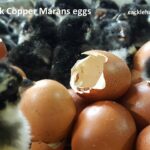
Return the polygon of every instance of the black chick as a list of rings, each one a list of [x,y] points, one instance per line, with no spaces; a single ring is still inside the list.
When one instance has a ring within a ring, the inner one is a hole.
[[[81,17],[70,15],[68,16],[59,24],[58,29],[58,33],[57,31],[58,37],[59,42],[63,43],[66,42],[72,43],[73,42],[80,44],[80,43],[84,43],[86,41],[86,37],[92,25],[91,19],[88,17]]]
[[[114,1],[110,0],[101,0],[99,4],[98,8],[113,9],[119,11],[119,7]]]
[[[67,87],[69,87],[70,73],[71,68],[78,59],[79,58],[82,51],[83,45],[88,47],[88,43],[86,39],[86,34],[88,33],[88,29],[90,28],[91,23],[88,17],[87,17],[68,16],[60,23],[60,24],[58,28],[59,42],[58,46],[55,48],[54,53],[52,65],[51,70],[51,78],[56,80],[60,82],[66,86]]]
[[[40,39],[37,37],[30,37],[32,38],[28,41],[26,41],[19,45],[9,53],[8,60],[13,64],[23,69],[27,75],[29,79],[34,80],[39,80],[45,78],[49,78],[51,62],[52,58],[52,49],[49,44],[42,39]]]
[[[127,18],[128,21],[131,27],[131,29],[135,38],[134,37],[134,41],[133,41],[137,47],[139,47],[145,43],[145,42],[149,40],[150,36],[149,38],[150,30],[150,26],[149,15],[145,13],[146,14],[136,14],[137,11],[143,11],[147,10],[148,11],[150,10],[150,6],[146,4],[142,4],[145,2],[141,3],[143,2],[134,2],[136,3],[127,4],[123,5],[120,11],[122,13],[126,14]]]
[[[85,3],[81,0],[76,1],[78,0],[56,0],[55,3],[55,7],[57,7],[61,9],[69,9],[71,14],[72,14],[73,9],[88,9],[88,6],[85,4],[87,3]]]
[[[98,37],[97,44],[99,44],[98,47],[107,50],[114,50],[122,48],[126,48],[130,46],[132,42],[132,34],[130,26],[127,21],[118,21],[115,19],[105,19],[105,20],[101,22],[99,28],[100,26],[100,33]]]
[[[54,5],[53,3],[52,3],[48,0],[39,0],[35,1],[35,6],[33,7],[37,10],[37,14],[40,14],[40,10],[41,8],[44,12],[44,9],[53,9]],[[56,22],[58,20],[58,16],[57,18],[56,14],[46,14],[50,17],[52,17]],[[44,15],[46,15],[45,13]]]
[[[148,3],[144,0],[134,0],[132,1],[137,4],[144,5]]]
[[[40,15],[38,16],[33,16],[33,17],[30,21],[26,20],[27,21],[22,22],[19,36],[18,44],[20,44],[26,41],[31,41],[29,40],[33,37],[38,37],[38,39],[41,39],[48,43],[53,49],[57,44],[57,28],[56,23],[51,17],[44,15]]]
[[[27,120],[25,119],[18,106],[20,98],[19,95],[19,88],[22,81],[22,77],[13,69],[7,64],[2,62],[0,62],[0,132],[0,149],[3,150],[9,149],[22,150],[29,150],[30,138],[30,129]]]
[[[34,8],[38,10],[41,8],[43,9],[46,8],[51,8],[52,6],[52,5],[49,0],[37,0],[35,3],[35,4]]]
[[[96,7],[94,15],[96,20],[99,21],[100,21],[107,18],[113,18],[119,11],[119,7],[114,1],[108,0],[101,0],[100,2],[96,2],[98,3]]]

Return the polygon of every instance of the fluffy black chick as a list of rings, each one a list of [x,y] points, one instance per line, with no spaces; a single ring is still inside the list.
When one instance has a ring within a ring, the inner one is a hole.
[[[27,75],[29,79],[34,80],[39,80],[45,78],[49,78],[51,62],[52,58],[52,49],[49,44],[42,39],[40,39],[37,37],[33,37],[28,41],[26,41],[19,45],[9,53],[8,60],[13,64],[23,69]]]
[[[46,8],[51,8],[52,6],[52,5],[49,0],[38,0],[34,2],[36,3],[35,4],[34,8],[38,10],[41,8],[43,9]]]
[[[65,9],[69,9],[71,14],[72,14],[73,9],[88,9],[87,5],[85,5],[87,4],[83,2],[85,1],[80,0],[76,1],[78,0],[56,0],[55,2],[55,6],[56,8]]]
[[[29,150],[30,138],[30,129],[27,121],[19,109],[18,105],[20,100],[19,93],[19,88],[22,81],[22,77],[6,63],[0,62],[0,132],[0,149],[3,150]]]
[[[54,8],[54,4],[48,0],[38,0],[36,1],[35,2],[34,7],[37,11],[37,14],[40,14],[40,9],[44,11],[44,9],[53,9]],[[56,14],[45,14],[43,15],[48,15],[48,16],[53,18],[53,19],[57,21],[58,17],[57,18]]]
[[[19,36],[18,44],[20,44],[26,41],[31,41],[31,38],[36,37],[43,40],[53,48],[57,45],[57,28],[56,23],[51,17],[44,15],[41,15],[37,16],[33,16],[33,17],[30,21],[26,21],[22,22]]]
[[[105,19],[105,20],[101,22],[99,26],[100,28],[100,32],[99,37],[96,37],[99,39],[98,43],[100,43],[99,48],[101,48],[107,50],[113,50],[122,48],[131,46],[132,41],[132,34],[130,26],[127,21],[119,21],[115,19]]]
[[[137,4],[144,5],[148,3],[144,0],[134,0],[132,1]]]
[[[87,34],[91,24],[89,23],[91,23],[88,17],[87,17],[67,16],[60,24],[58,28],[59,42],[58,46],[55,48],[54,53],[51,70],[51,78],[56,80],[60,82],[66,86],[67,87],[69,87],[70,73],[70,71],[75,62],[78,60],[83,49],[82,50],[83,45],[87,45],[88,48]]]
[[[94,12],[94,18],[98,21],[100,21],[107,18],[112,18],[117,14],[119,10],[119,6],[113,1],[109,0],[100,0],[102,1],[97,1],[96,4]]]
[[[9,29],[7,23],[8,22],[6,22],[2,19],[0,19],[0,34],[3,34],[1,35],[5,34],[9,34]]]
[[[119,9],[119,7],[114,1],[110,0],[101,0],[99,4],[98,8],[113,9],[118,11]]]
[[[150,6],[147,4],[142,4],[145,2],[141,3],[143,2],[133,2],[135,3],[127,4],[123,5],[120,11],[122,13],[126,14],[127,18],[128,21],[131,27],[134,37],[135,37],[133,42],[134,42],[136,46],[137,44],[137,47],[139,47],[147,41],[148,41],[150,37],[149,38],[150,30],[150,19],[149,21],[150,16],[146,13],[142,14],[137,14],[138,12],[143,11],[150,11]]]
[[[45,15],[41,15],[39,16],[35,16],[31,19],[31,23],[30,21],[32,27],[34,30],[33,29],[34,35],[35,36],[37,36],[46,41],[50,46],[54,48],[57,43],[57,27],[55,22],[52,18]]]
[[[64,85],[64,86],[69,87],[69,83],[70,79],[71,69],[72,67],[78,59],[80,55],[81,51],[81,49],[80,48],[76,46],[76,44],[71,45],[70,43],[68,46],[68,43],[65,43],[56,47],[51,68],[51,78],[58,81]]]
[[[84,43],[86,41],[86,37],[92,25],[91,19],[88,17],[81,17],[70,15],[69,15],[59,24],[58,29],[58,33],[57,31],[59,43],[62,42],[60,43],[67,42],[74,42],[79,43],[77,44]]]

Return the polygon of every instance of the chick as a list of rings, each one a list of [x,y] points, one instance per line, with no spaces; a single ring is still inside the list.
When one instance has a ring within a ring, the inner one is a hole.
[[[28,41],[26,41],[19,45],[9,53],[8,59],[12,64],[17,66],[23,69],[27,75],[29,79],[37,81],[38,80],[45,78],[49,78],[51,62],[52,58],[52,49],[50,45],[42,39],[40,39],[37,37],[33,37]]]
[[[52,5],[49,0],[37,0],[35,3],[35,4],[34,8],[38,10],[41,8],[43,9],[46,8],[51,8],[52,6]]]
[[[114,19],[104,19],[99,25],[99,33],[97,33],[94,43],[95,41],[98,49],[99,48],[107,50],[114,50],[130,46],[132,42],[132,34],[130,26],[127,21],[122,21]]]
[[[28,41],[30,41],[30,38],[34,36],[39,38],[40,39],[41,39],[48,43],[51,47],[55,47],[57,43],[57,28],[56,23],[52,18],[45,15],[41,15],[37,16],[33,16],[30,21],[24,21],[22,24],[22,30],[20,32],[19,38],[19,42],[18,42],[19,44],[22,43],[27,40]]]
[[[142,14],[138,14],[135,12],[140,11],[150,11],[150,6],[147,4],[143,2],[145,1],[135,1],[134,3],[126,4],[121,7],[120,12],[126,14],[127,18],[128,21],[131,27],[131,29],[133,33],[134,37],[133,41],[136,46],[136,47],[140,47],[141,46],[146,42],[149,40],[150,36],[149,37],[150,33],[150,15],[146,13]]]
[[[99,7],[102,8],[109,9],[113,9],[118,11],[119,9],[119,7],[114,1],[110,0],[101,0],[99,4]]]
[[[69,87],[70,73],[70,69],[79,58],[83,48],[83,45],[88,47],[88,41],[87,34],[91,24],[90,18],[86,17],[82,17],[74,16],[69,15],[61,22],[58,28],[58,36],[59,42],[57,46],[54,51],[53,59],[51,69],[51,78],[56,80],[60,82],[66,86],[67,87]]]
[[[85,2],[81,0],[75,1],[77,0],[56,0],[55,3],[55,7],[57,7],[61,9],[70,9],[71,14],[74,8],[75,9],[88,9],[87,5],[85,4],[87,3],[83,3]]]
[[[90,18],[88,17],[82,17],[81,15],[81,17],[70,15],[69,15],[59,24],[57,34],[58,34],[58,38],[59,42],[63,43],[66,42],[77,42],[78,44],[80,43],[84,43],[86,41],[86,37],[88,33],[88,30],[89,32],[92,24],[92,23]]]
[[[19,93],[19,87],[22,81],[22,77],[6,63],[0,62],[0,149],[3,150],[29,150],[30,138],[30,128],[27,121],[21,112],[18,106],[20,100]]]

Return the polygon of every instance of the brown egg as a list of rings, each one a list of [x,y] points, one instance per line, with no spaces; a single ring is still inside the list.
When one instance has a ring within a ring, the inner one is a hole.
[[[65,146],[61,145],[57,147],[55,147],[53,148],[48,145],[48,144],[40,142],[32,142],[31,149],[32,150],[64,150],[63,146],[64,147]]]
[[[68,90],[73,99],[74,103],[75,103],[76,109],[77,111],[76,116],[78,116],[82,110],[90,104],[88,101],[87,101],[82,97],[76,93],[71,89]]]
[[[28,120],[31,126],[32,136],[33,136],[32,140],[35,141],[42,141],[46,143],[53,143],[61,141],[66,136],[69,129],[76,114],[76,111],[74,103],[68,91],[64,86],[57,82],[52,80],[44,79],[46,80],[41,80],[36,82],[33,86],[27,89],[22,95],[20,107],[22,111]]]
[[[131,72],[131,84],[135,84],[143,81],[141,74],[141,72],[135,69],[132,69]]]
[[[133,68],[141,72],[144,70],[144,65],[146,61],[150,56],[150,41],[149,41],[143,45],[137,52],[135,55],[133,60],[134,64]]]
[[[73,133],[71,145],[72,145],[72,150],[132,150],[133,143],[135,138],[136,131],[136,127],[133,119],[129,112],[123,107],[120,105],[114,102],[108,101],[101,101],[85,108],[80,114]]]
[[[17,71],[23,78],[27,78],[26,74],[25,73],[21,68],[17,67],[18,66],[11,65],[11,67]]]
[[[150,125],[148,126],[141,131],[137,139],[136,146],[136,150],[150,150]]]
[[[1,38],[0,40],[0,59],[1,59],[7,56],[7,50],[5,45],[2,40]]]
[[[93,50],[82,53],[88,55],[86,58],[77,61],[76,63],[71,70],[71,78],[70,82],[71,88],[82,96],[86,98],[94,101],[99,100],[114,100],[118,98],[124,94],[128,89],[131,83],[131,73],[127,65],[123,60],[109,52],[96,50]]]
[[[143,129],[145,127],[150,124],[150,84],[148,82],[144,81],[133,85],[123,97],[121,101],[122,104],[130,111],[136,122],[136,124],[139,130]]]

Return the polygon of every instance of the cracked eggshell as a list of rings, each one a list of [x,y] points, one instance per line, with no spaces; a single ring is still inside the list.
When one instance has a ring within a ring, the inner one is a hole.
[[[73,101],[68,91],[63,85],[56,81],[47,79],[43,79],[34,83],[35,84],[23,92],[21,99],[20,107],[24,115],[25,115],[29,122],[31,127],[32,135],[32,141],[42,141],[46,143],[54,143],[59,142],[64,139],[67,135],[76,114],[76,109]]]
[[[136,130],[136,126],[134,121],[128,110],[119,104],[115,102],[109,101],[99,101],[87,107],[81,112],[75,125],[71,143],[72,147],[72,150],[132,150],[133,143],[135,138]]]
[[[83,59],[77,61],[71,70],[71,74],[70,85],[73,90],[82,96],[88,99],[89,100],[95,101],[100,100],[114,100],[122,96],[128,89],[131,83],[131,73],[125,61],[124,61],[110,52],[103,51],[97,50],[93,50],[89,51],[82,53],[88,56],[87,57]]]
[[[144,81],[139,83],[138,83],[131,86],[127,93],[123,96],[121,100],[120,100],[122,105],[123,105],[130,111],[132,115],[135,120],[137,127],[139,130],[143,129],[145,127],[150,124],[150,83],[146,81]]]
[[[0,59],[1,59],[7,56],[7,49],[5,45],[2,40],[1,38],[0,40]]]
[[[144,69],[144,65],[147,60],[150,56],[150,41],[149,41],[143,45],[136,53],[133,60],[133,68],[141,72],[142,73]]]

